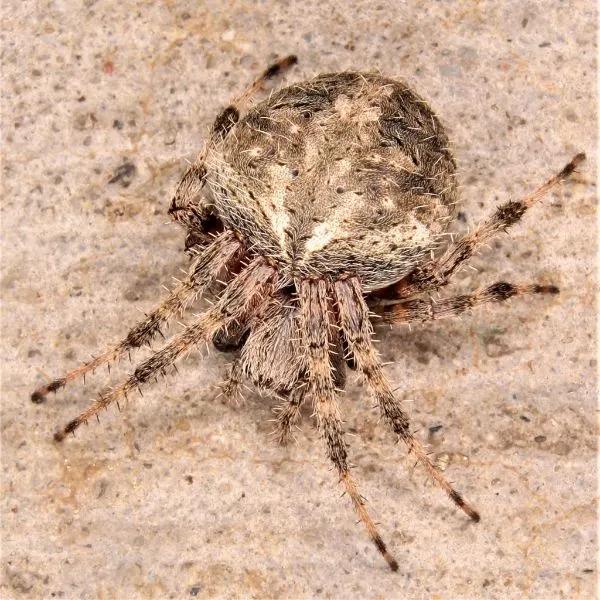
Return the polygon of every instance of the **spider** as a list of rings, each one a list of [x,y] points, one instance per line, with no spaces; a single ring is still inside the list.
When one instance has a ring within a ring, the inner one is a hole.
[[[152,341],[169,321],[186,309],[203,293],[215,292],[216,302],[178,335],[137,366],[127,380],[103,394],[54,436],[58,443],[84,423],[169,368],[194,346],[211,342],[219,350],[236,353],[223,390],[233,397],[244,379],[280,397],[275,427],[280,443],[287,443],[305,401],[310,400],[326,451],[368,535],[393,572],[399,568],[371,518],[350,469],[338,400],[339,392],[345,387],[347,366],[358,370],[377,402],[383,417],[432,479],[475,522],[481,518],[430,459],[423,444],[412,434],[409,418],[394,393],[372,340],[373,322],[409,324],[456,316],[477,306],[528,294],[555,294],[559,290],[553,285],[497,283],[479,291],[434,301],[427,295],[446,286],[457,269],[493,237],[518,222],[526,210],[573,173],[585,155],[579,154],[556,175],[524,198],[502,204],[460,240],[447,242],[458,199],[455,163],[444,128],[427,103],[404,82],[371,72],[331,72],[281,89],[262,102],[249,104],[264,83],[296,63],[296,56],[287,56],[271,66],[215,118],[206,147],[180,179],[168,212],[186,231],[185,248],[192,258],[187,277],[117,345],[71,372],[39,388],[30,398],[37,403],[73,380]]]

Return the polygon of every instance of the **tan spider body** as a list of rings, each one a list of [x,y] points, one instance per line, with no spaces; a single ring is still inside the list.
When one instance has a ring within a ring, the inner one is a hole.
[[[297,61],[289,56],[272,66],[216,118],[208,145],[180,181],[168,213],[187,231],[186,247],[193,256],[188,277],[117,345],[74,371],[36,390],[31,399],[38,403],[70,381],[153,340],[164,325],[192,304],[198,296],[224,279],[215,304],[138,367],[127,380],[98,399],[54,436],[57,442],[119,399],[168,369],[194,345],[211,342],[219,349],[237,352],[224,391],[232,396],[244,377],[283,399],[276,418],[279,441],[287,442],[305,400],[311,400],[328,455],[370,537],[393,571],[398,568],[372,521],[350,471],[337,394],[345,384],[347,363],[361,372],[387,422],[435,482],[476,522],[480,517],[431,462],[421,442],[412,434],[408,417],[392,390],[371,340],[373,315],[387,323],[409,323],[457,315],[478,305],[530,293],[557,293],[555,286],[497,283],[472,294],[433,301],[415,296],[443,287],[457,268],[490,238],[517,222],[529,207],[571,173],[584,156],[578,154],[560,173],[522,200],[506,202],[469,234],[433,257],[454,214],[457,199],[456,168],[444,129],[427,104],[404,83],[372,73],[351,72],[327,74],[282,89],[240,114],[266,80]]]
[[[225,139],[209,150],[206,160],[207,176],[216,213],[222,215],[226,226],[240,232],[253,250],[276,261],[280,275],[291,281],[310,275],[321,276],[357,275],[365,289],[376,289],[397,282],[435,249],[453,214],[456,197],[455,163],[443,128],[426,103],[405,84],[376,74],[348,72],[325,75],[285,88],[250,109],[231,129]]]

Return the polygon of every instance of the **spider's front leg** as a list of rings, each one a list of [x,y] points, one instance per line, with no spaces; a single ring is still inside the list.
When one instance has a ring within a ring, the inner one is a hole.
[[[283,400],[275,410],[276,414],[274,435],[280,445],[286,445],[293,440],[293,431],[300,419],[302,407],[306,399],[309,381],[306,371],[303,371],[294,386],[279,393]],[[338,327],[330,323],[329,341],[330,351],[331,374],[335,390],[339,392],[345,389],[347,377],[346,371],[347,361],[344,355],[344,347]]]
[[[408,449],[425,468],[428,474],[436,484],[446,492],[451,500],[459,507],[474,521],[479,521],[479,514],[462,496],[444,476],[431,460],[425,448],[411,431],[409,418],[396,397],[383,371],[383,365],[372,343],[372,327],[369,316],[369,309],[363,297],[363,290],[359,280],[354,277],[337,280],[334,285],[334,292],[339,312],[341,325],[350,350],[355,358],[359,370],[364,376],[380,408],[382,414],[390,424],[393,430],[406,445]]]
[[[299,284],[299,292],[301,315],[301,333],[306,356],[308,374],[308,393],[312,400],[319,430],[325,443],[327,454],[335,467],[347,493],[360,519],[365,526],[371,540],[388,564],[392,571],[398,571],[398,563],[388,550],[367,510],[364,497],[359,493],[356,483],[350,472],[350,466],[348,462],[348,450],[344,435],[331,362],[329,332],[331,327],[327,284],[322,280],[314,280],[304,279]]]
[[[193,260],[186,278],[178,283],[166,299],[149,313],[129,331],[125,338],[102,354],[85,363],[78,368],[38,388],[30,397],[34,403],[43,403],[50,392],[55,392],[70,382],[91,372],[103,365],[108,365],[120,359],[130,351],[150,343],[157,335],[161,335],[161,326],[170,322],[176,315],[180,314],[201,295],[232,262],[236,262],[243,250],[243,245],[232,232],[225,232],[211,242],[209,246]]]

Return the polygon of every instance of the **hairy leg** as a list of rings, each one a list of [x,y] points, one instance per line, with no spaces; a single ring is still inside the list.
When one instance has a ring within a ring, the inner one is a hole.
[[[199,155],[193,164],[189,166],[179,181],[169,207],[168,213],[174,221],[178,223],[187,231],[194,234],[197,239],[196,243],[204,243],[211,229],[217,229],[220,225],[218,220],[213,213],[209,201],[201,195],[206,180],[207,172],[205,163],[206,153],[206,148]],[[190,241],[186,240],[186,249],[193,245],[191,238]]]
[[[130,349],[149,342],[159,331],[160,324],[169,319],[193,300],[200,292],[199,285],[196,291],[190,294],[190,288],[201,278],[195,273],[198,260],[202,261],[203,253],[192,265],[188,279],[177,287],[168,299],[142,322],[132,330],[125,340],[104,354],[86,363],[78,369],[38,389],[32,394],[31,399],[37,403],[42,403],[49,392],[58,390],[68,382],[93,370],[101,365],[115,360]],[[169,209],[169,214],[187,230],[186,249],[197,248],[208,251],[205,247],[211,240],[211,234],[222,233],[222,226],[207,200],[201,198],[201,192],[205,182],[207,173],[205,162],[206,148],[186,171],[178,184]],[[297,62],[296,56],[288,56],[272,65],[228,107],[217,118],[213,126],[209,145],[225,137],[231,127],[239,118],[239,108],[243,107],[254,93],[259,90],[266,81]]]
[[[503,282],[498,282],[484,289],[471,294],[461,295],[434,301],[430,298],[399,301],[385,301],[369,306],[372,311],[381,318],[381,322],[390,324],[420,322],[430,321],[457,316],[478,306],[489,303],[505,301],[514,297],[532,294],[556,294],[560,291],[554,286],[546,286],[535,284],[519,285]]]
[[[196,257],[191,266],[187,278],[176,286],[167,299],[156,308],[131,330],[123,340],[101,355],[83,364],[82,366],[38,389],[32,394],[31,400],[36,403],[42,403],[49,392],[58,390],[69,382],[90,372],[102,365],[114,362],[132,349],[148,344],[160,333],[160,327],[185,310],[211,283],[236,255],[242,251],[242,244],[232,233],[228,232],[213,240],[212,244]]]
[[[336,468],[356,511],[366,527],[371,539],[390,567],[395,572],[398,568],[398,563],[388,551],[368,512],[363,498],[358,491],[356,484],[350,473],[347,458],[347,447],[344,439],[329,353],[329,333],[330,325],[327,294],[327,287],[324,281],[303,280],[299,286],[299,291],[301,310],[301,329],[304,347],[307,353],[307,359],[309,388],[308,392],[313,400],[319,430],[326,444],[327,453]]]
[[[243,396],[239,388],[243,385],[243,379],[244,375],[240,357],[236,356],[232,363],[228,366],[226,379],[219,386],[221,389],[221,393],[226,399],[235,401],[236,403],[243,399]]]
[[[305,399],[307,378],[305,361],[298,338],[299,312],[297,300],[289,291],[280,291],[254,319],[250,326],[250,331],[244,342],[241,352],[244,373],[257,387],[273,391],[281,397],[282,401],[276,409],[277,414],[275,435],[281,444],[289,443],[292,430],[300,416],[300,411]],[[335,389],[344,389],[346,380],[346,365],[344,348],[338,326],[332,321],[329,328],[330,357],[332,365]]]
[[[237,319],[245,318],[255,310],[258,303],[272,292],[271,282],[275,274],[275,269],[259,258],[255,260],[226,287],[216,304],[201,316],[196,322],[166,344],[162,349],[140,364],[131,376],[120,385],[106,394],[102,395],[77,417],[71,421],[60,431],[55,434],[55,441],[62,441],[67,434],[75,431],[81,424],[98,415],[100,411],[114,403],[152,378],[164,373],[167,368],[173,365],[178,358],[198,344],[207,343],[218,330]]]
[[[205,161],[209,148],[223,140],[239,119],[241,110],[245,107],[252,96],[261,89],[266,80],[270,79],[297,63],[297,56],[290,55],[276,62],[267,69],[249,86],[224,109],[217,116],[212,126],[209,140],[204,149],[198,156],[194,162],[186,171],[178,184],[168,212],[171,217],[189,232],[186,242],[186,249],[196,244],[203,244],[206,240],[205,236],[209,233],[222,230],[218,216],[213,213],[210,203],[201,197],[201,192],[206,181],[207,171]]]
[[[505,231],[520,220],[527,209],[557,187],[575,171],[577,167],[585,158],[585,154],[579,153],[560,172],[534,191],[517,201],[509,201],[499,206],[492,216],[477,225],[473,231],[457,242],[450,245],[441,257],[432,260],[417,268],[397,283],[375,293],[374,296],[399,299],[408,298],[422,292],[445,286],[458,267],[466,261],[485,244],[499,233]]]
[[[382,364],[371,342],[372,330],[368,307],[363,298],[362,286],[356,276],[334,282],[334,291],[343,332],[359,369],[365,377],[377,401],[381,411],[390,424],[395,433],[404,441],[408,449],[425,468],[428,474],[469,517],[475,521],[480,521],[479,513],[466,502],[439,470],[431,461],[424,447],[414,436],[410,429],[409,417],[402,408],[383,372]]]
[[[276,416],[275,420],[276,426],[274,433],[278,443],[281,445],[287,445],[293,439],[293,435],[292,431],[300,419],[302,407],[306,399],[306,383],[302,383],[286,394],[287,396],[275,410]]]
[[[300,419],[302,407],[306,398],[306,386],[307,384],[305,375],[296,383],[294,388],[283,393],[284,399],[275,410],[276,414],[276,428],[274,433],[279,444],[286,445],[293,439],[292,431]],[[346,362],[343,355],[343,348],[338,336],[338,344],[333,344],[330,352],[330,356],[332,368],[333,383],[336,390],[344,390],[346,383]]]
[[[284,393],[293,388],[301,377],[305,369],[302,355],[298,348],[298,310],[293,301],[282,294],[278,294],[263,305],[263,308],[250,325],[250,332],[241,351],[241,357],[245,375],[259,388],[265,388],[276,393]]]
[[[213,143],[224,138],[239,119],[241,111],[245,108],[252,96],[261,90],[266,81],[273,78],[292,66],[297,63],[297,57],[293,54],[279,60],[270,66],[249,86],[224,109],[216,118],[212,128],[211,139]]]

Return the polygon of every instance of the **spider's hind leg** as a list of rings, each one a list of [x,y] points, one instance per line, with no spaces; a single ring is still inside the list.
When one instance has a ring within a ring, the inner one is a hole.
[[[239,119],[241,111],[245,108],[249,101],[256,93],[262,89],[267,80],[274,78],[298,62],[296,55],[290,55],[277,61],[271,65],[250,85],[225,108],[219,114],[215,120],[212,128],[211,139],[214,142],[225,138],[231,129]]]
[[[585,154],[581,153],[575,156],[561,171],[531,193],[516,201],[511,200],[500,205],[490,217],[476,225],[473,231],[448,247],[442,256],[432,260],[417,268],[395,284],[374,294],[386,298],[393,297],[399,299],[408,298],[419,293],[445,286],[457,269],[492,238],[520,221],[523,215],[530,207],[556,188],[566,179],[573,174],[585,158]]]
[[[207,169],[205,162],[209,149],[224,140],[231,129],[240,118],[240,114],[247,104],[252,96],[261,89],[266,81],[278,75],[295,64],[297,60],[296,56],[290,55],[274,63],[268,68],[249,86],[224,109],[217,116],[212,126],[208,143],[204,149],[186,171],[179,182],[169,208],[169,215],[189,232],[186,241],[186,250],[196,245],[204,245],[208,240],[208,235],[221,232],[223,228],[220,220],[207,199],[202,197],[201,193],[206,181]]]

